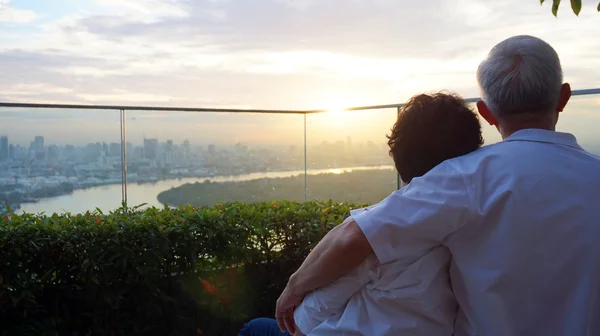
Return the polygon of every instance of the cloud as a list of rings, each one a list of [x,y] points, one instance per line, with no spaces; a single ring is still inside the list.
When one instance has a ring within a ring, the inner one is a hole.
[[[27,92],[38,91],[38,92],[55,93],[59,94],[64,93],[68,93],[72,92],[72,89],[56,86],[49,85],[41,83],[34,83],[30,84],[20,83],[16,83],[12,86],[12,90],[7,90],[3,91],[4,94],[21,95]]]
[[[419,92],[448,89],[470,97],[478,95],[475,74],[476,67],[492,46],[504,38],[517,34],[529,34],[543,37],[556,48],[562,59],[566,79],[577,89],[600,86],[594,70],[600,68],[600,45],[593,42],[597,32],[598,14],[586,4],[578,18],[562,7],[557,20],[552,16],[548,6],[542,7],[536,1],[438,0],[257,0],[97,0],[77,3],[77,8],[54,6],[52,13],[41,12],[33,14],[44,18],[43,22],[30,21],[0,34],[0,100],[9,101],[171,106],[240,107],[286,109],[311,109],[337,105],[370,105],[398,103]],[[214,123],[204,122],[198,129],[213,135],[216,127]],[[262,122],[260,118],[242,120],[250,125]],[[240,132],[254,127],[236,124]],[[161,127],[157,115],[151,121]]]
[[[187,17],[188,13],[185,3],[183,1],[171,0],[129,0],[125,1],[119,0],[98,0],[98,3],[115,9],[121,11],[120,16],[132,20],[141,20],[142,22],[149,23],[159,21],[165,18],[176,18]]]
[[[32,22],[38,17],[34,11],[15,8],[10,5],[11,0],[5,0],[0,3],[0,24],[16,25],[20,25]]]
[[[168,95],[145,94],[141,93],[130,92],[122,90],[117,90],[107,94],[79,94],[78,97],[90,103],[95,104],[101,104],[107,101],[115,101],[119,100],[136,104],[145,104],[149,103],[153,105],[157,103],[167,103],[171,101],[172,97]]]

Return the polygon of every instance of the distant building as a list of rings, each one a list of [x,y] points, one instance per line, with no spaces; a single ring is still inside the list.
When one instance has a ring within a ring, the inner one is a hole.
[[[209,144],[208,147],[208,152],[209,154],[214,156],[216,153],[216,146],[213,144]]]
[[[46,160],[46,152],[42,149],[43,150],[38,150],[34,152],[34,158],[39,162]]]
[[[34,141],[34,150],[36,151],[40,151],[44,150],[44,144],[45,140],[43,136],[35,136]]]
[[[14,159],[16,157],[16,153],[17,147],[14,146],[16,145],[10,144],[9,147],[9,159]]]
[[[235,145],[234,143],[234,148],[236,152],[240,153],[247,152],[248,149],[246,145],[240,143],[236,143]]]
[[[131,159],[137,160],[142,159],[143,159],[144,148],[141,146],[136,146],[132,148],[132,150],[127,149],[128,160]]]
[[[166,142],[163,146],[163,163],[168,166],[172,165],[174,162],[175,152],[175,148],[172,140],[168,139]]]
[[[101,168],[106,169],[111,167],[111,160],[110,158],[105,151],[102,151],[99,158],[97,163]]]
[[[48,159],[51,160],[58,160],[60,156],[60,151],[57,145],[50,145],[48,148]]]
[[[125,146],[125,148],[126,154],[128,158],[130,157],[133,159],[138,159],[142,157],[140,156],[135,157],[135,147],[131,142],[127,142]]]
[[[110,157],[120,157],[121,155],[121,145],[120,143],[116,143],[112,142],[114,143],[110,143],[108,152]]]
[[[184,159],[188,159],[190,154],[190,143],[188,139],[186,139],[183,143],[183,157]]]
[[[8,137],[6,136],[1,136],[0,139],[0,161],[8,160],[10,157],[9,146]]]
[[[156,160],[158,153],[158,140],[156,139],[144,139],[144,143],[143,156],[145,159],[152,160]]]
[[[73,145],[67,144],[69,145],[65,145],[62,151],[62,157],[68,160],[73,158],[76,154],[75,148]]]

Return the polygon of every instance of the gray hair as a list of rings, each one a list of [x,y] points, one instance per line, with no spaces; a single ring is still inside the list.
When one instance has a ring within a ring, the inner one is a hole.
[[[482,98],[492,113],[499,118],[525,113],[534,113],[545,114],[555,109],[559,99],[563,77],[559,58],[555,50],[546,42],[538,38],[525,35],[510,37],[494,46],[486,58],[480,65],[477,72],[477,79],[482,92]]]

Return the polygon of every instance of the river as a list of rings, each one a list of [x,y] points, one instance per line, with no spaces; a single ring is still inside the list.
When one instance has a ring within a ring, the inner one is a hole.
[[[56,197],[40,199],[37,203],[26,203],[21,205],[21,211],[32,213],[44,213],[63,212],[80,213],[97,208],[105,212],[118,208],[121,204],[121,184],[95,187],[81,190],[77,190],[70,194]],[[220,176],[201,178],[188,178],[161,180],[154,183],[137,184],[132,182],[127,185],[128,205],[133,206],[145,203],[149,206],[164,207],[157,199],[158,194],[166,190],[189,183],[203,182],[207,180],[215,182],[246,181],[267,178],[277,178],[290,177],[304,174],[304,170],[254,173],[232,176]],[[348,167],[332,169],[310,169],[306,172],[311,175],[327,173],[339,174],[345,172],[364,170],[383,170],[394,169],[394,166],[363,166],[361,167]]]

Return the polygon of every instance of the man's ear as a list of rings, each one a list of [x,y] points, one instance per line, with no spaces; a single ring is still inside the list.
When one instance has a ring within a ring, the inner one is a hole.
[[[569,83],[563,83],[561,87],[560,95],[558,103],[556,112],[560,113],[561,112],[563,111],[569,100],[572,94],[571,88]]]
[[[484,101],[480,100],[479,99],[476,104],[478,111],[478,112],[483,119],[487,121],[489,125],[493,126],[497,126],[498,123],[496,118],[495,117],[490,111]]]

